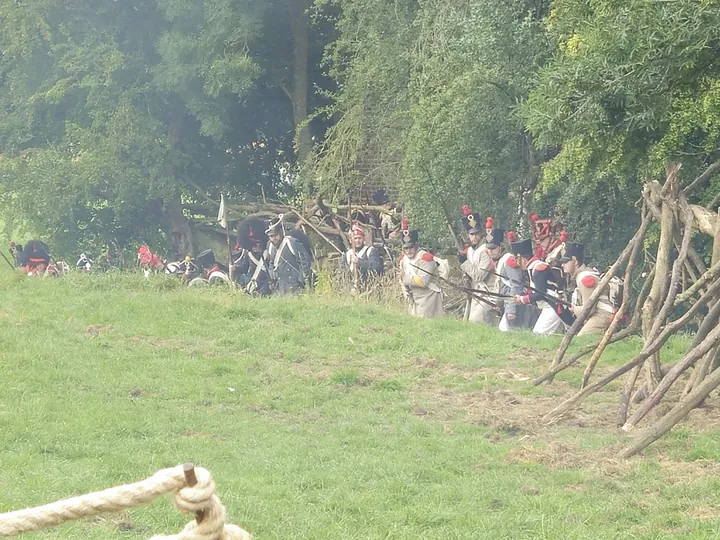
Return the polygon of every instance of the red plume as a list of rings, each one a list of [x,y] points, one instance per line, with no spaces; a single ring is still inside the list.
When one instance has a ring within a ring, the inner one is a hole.
[[[472,214],[470,207],[466,204],[462,206],[462,212],[465,217],[466,217]]]
[[[514,232],[512,231],[508,231],[506,234],[507,240],[510,242],[514,242],[516,237]]]
[[[485,227],[486,229],[490,229],[493,228],[494,222],[493,218],[491,217],[487,217],[486,220]]]
[[[564,243],[565,242],[567,242],[568,237],[568,233],[564,230],[560,232],[559,236],[559,240]]]
[[[403,219],[401,223],[401,229],[404,230],[408,230],[409,228],[409,222],[407,219]]]
[[[539,220],[539,217],[537,213],[534,213],[529,216],[529,220],[534,223],[535,222]]]

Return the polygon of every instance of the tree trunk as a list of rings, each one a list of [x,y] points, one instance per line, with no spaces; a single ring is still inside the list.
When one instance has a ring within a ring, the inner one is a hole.
[[[652,286],[650,294],[643,308],[643,332],[647,345],[656,337],[650,333],[661,305],[666,296],[669,283],[675,224],[674,212],[669,199],[676,200],[677,196],[677,173],[679,169],[678,165],[669,166],[666,182],[660,193],[662,203],[660,221],[661,230],[657,255],[655,279]],[[647,369],[646,373],[648,387],[651,392],[659,382],[661,377],[660,372],[660,363],[659,352],[652,355],[646,365]],[[653,204],[649,200],[647,204]]]
[[[164,201],[164,210],[167,223],[168,223],[166,232],[172,244],[177,256],[181,258],[192,253],[192,235],[189,222],[184,215],[180,187],[179,184],[170,199]],[[179,140],[184,116],[184,110],[180,110],[171,115],[168,125],[168,141],[172,149]],[[168,168],[168,173],[170,177],[175,177],[175,170],[170,164]]]
[[[169,225],[167,233],[172,243],[174,251],[180,259],[187,255],[191,255],[193,251],[192,244],[192,235],[189,223],[183,212],[182,204],[179,191],[170,199],[165,201],[165,212]]]
[[[307,11],[311,6],[312,0],[293,0],[291,4],[292,8],[292,28],[294,48],[293,86],[291,95],[293,110],[293,115],[297,140],[297,157],[299,163],[303,163],[310,153],[312,146],[311,134],[308,126],[304,123],[308,117],[308,103],[309,93],[308,70],[309,38],[310,24]]]

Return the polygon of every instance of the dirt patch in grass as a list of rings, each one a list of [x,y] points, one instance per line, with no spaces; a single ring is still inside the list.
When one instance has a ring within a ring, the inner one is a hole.
[[[717,430],[720,426],[720,404],[717,397],[709,399],[704,406],[700,408],[697,408],[690,412],[686,420],[686,422],[694,428],[705,430]]]
[[[113,325],[109,324],[97,324],[88,326],[85,330],[85,334],[92,337],[96,337],[100,335],[108,332],[113,329]]]
[[[131,515],[127,512],[123,512],[118,514],[112,514],[102,515],[94,517],[90,520],[94,525],[118,530],[124,532],[132,532],[144,536],[147,531],[147,527],[138,527],[132,520]]]
[[[720,507],[716,506],[711,507],[701,507],[695,508],[688,512],[688,516],[694,519],[696,519],[708,521],[712,521],[720,519]]]
[[[515,350],[507,356],[507,359],[513,361],[520,361],[524,363],[529,362],[537,363],[543,366],[551,360],[554,353],[552,352],[542,351],[526,348],[521,348]]]
[[[155,338],[142,336],[129,337],[128,341],[132,344],[164,349],[176,352],[181,352],[185,354],[207,357],[214,357],[218,355],[213,349],[212,345],[199,340],[188,341],[170,338]]]
[[[490,368],[480,368],[443,363],[437,358],[432,358],[423,357],[414,359],[411,368],[418,368],[421,370],[432,370],[429,378],[435,378],[445,376],[459,376],[464,379],[469,380],[499,376],[495,370]],[[508,375],[504,372],[503,375]]]
[[[376,327],[370,326],[364,328],[362,332],[364,334],[375,334],[379,333],[390,334],[394,334],[397,332],[396,328],[390,327]]]
[[[569,469],[588,468],[595,468],[600,467],[604,469],[612,468],[621,471],[627,470],[630,466],[630,462],[625,462],[615,459],[610,450],[599,452],[595,451],[591,452],[571,443],[552,442],[546,445],[524,445],[510,449],[506,459],[507,463],[537,463],[546,465],[553,468]]]
[[[303,377],[319,381],[327,380],[333,374],[334,367],[325,363],[307,362],[293,362],[290,366],[290,371]]]
[[[663,473],[663,477],[671,484],[687,484],[704,478],[720,476],[720,463],[708,460],[681,461],[673,460],[665,456],[661,456],[656,459]]]

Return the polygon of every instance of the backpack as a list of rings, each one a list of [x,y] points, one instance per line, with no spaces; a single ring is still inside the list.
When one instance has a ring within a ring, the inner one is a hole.
[[[624,280],[616,276],[615,276],[608,282],[608,296],[611,304],[616,310],[620,308],[623,299],[624,293]],[[602,278],[605,274],[600,277]]]
[[[450,274],[450,265],[448,260],[435,256],[432,257],[438,266],[438,276],[442,279],[447,280]]]
[[[611,306],[617,310],[619,309],[622,303],[624,292],[624,280],[617,276],[613,276],[606,287],[607,291],[607,297]],[[593,271],[599,276],[598,279],[601,280],[606,277],[607,273],[600,273],[597,269],[593,268]]]

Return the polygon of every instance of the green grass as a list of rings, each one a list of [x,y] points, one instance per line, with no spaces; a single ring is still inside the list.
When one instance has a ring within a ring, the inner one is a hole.
[[[30,506],[145,478],[161,468],[192,461],[212,471],[230,520],[250,531],[256,539],[479,539],[716,538],[720,531],[719,433],[713,418],[716,402],[629,463],[616,461],[612,455],[628,441],[613,428],[618,384],[600,393],[558,425],[545,428],[538,419],[578,385],[579,371],[564,372],[553,385],[536,388],[523,379],[542,374],[559,339],[499,332],[453,320],[433,321],[412,320],[401,313],[338,297],[259,300],[219,290],[187,290],[163,279],[147,281],[138,276],[68,276],[60,280],[32,279],[0,273],[0,512]],[[126,539],[178,532],[190,517],[178,513],[168,497],[121,515],[81,521],[31,535],[35,538]],[[620,363],[639,347],[637,341],[612,347],[603,368]],[[684,340],[671,342],[666,358],[682,353]]]

